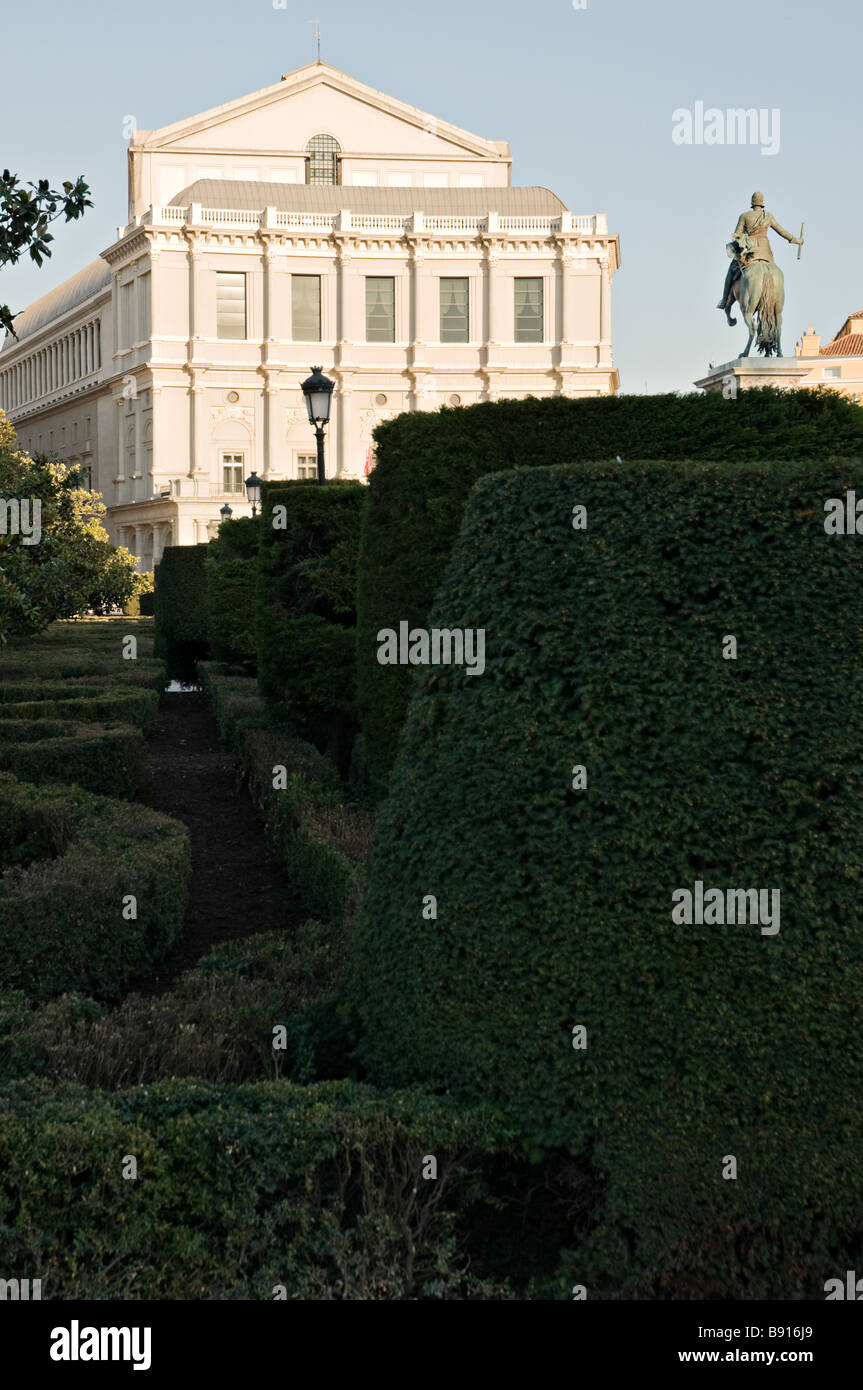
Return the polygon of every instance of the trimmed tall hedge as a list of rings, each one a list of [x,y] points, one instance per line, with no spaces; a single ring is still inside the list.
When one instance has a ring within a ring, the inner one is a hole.
[[[208,605],[205,561],[208,547],[203,545],[167,548],[154,571],[155,656],[168,660],[169,666],[179,668],[208,653]]]
[[[145,743],[140,729],[121,724],[106,726],[54,719],[6,720],[0,718],[0,769],[11,772],[19,779],[33,783],[52,782],[73,783],[91,792],[129,798],[134,797],[143,779],[145,754]]]
[[[54,1086],[32,1078],[0,1088],[0,1268],[40,1271],[43,1299],[370,1300],[494,1297],[499,1291],[467,1271],[456,1236],[461,1215],[484,1197],[475,1173],[482,1159],[506,1148],[506,1132],[488,1107],[466,1110],[431,1096],[410,1093],[378,1096],[370,1088],[340,1081],[303,1087],[284,1082],[227,1087],[182,1081],[161,1083],[108,1096],[72,1085]],[[138,1158],[138,1182],[123,1179],[124,1155]],[[424,1156],[438,1157],[438,1178],[423,1182]]]
[[[410,696],[412,673],[409,667],[381,667],[377,661],[377,632],[406,620],[414,627],[424,627],[473,486],[483,474],[523,466],[543,466],[605,459],[728,460],[847,457],[863,454],[863,410],[833,392],[764,390],[743,392],[736,400],[724,400],[720,394],[505,401],[431,413],[404,414],[376,429],[378,464],[370,480],[360,551],[357,608],[358,654],[358,712],[369,776],[383,788],[396,754]]]
[[[323,487],[307,483],[274,483],[264,487],[257,607],[258,673],[262,693],[303,737],[328,750],[340,765],[346,765],[355,726],[356,649],[356,573],[361,513],[366,499],[366,488],[360,483],[334,483]]]
[[[391,795],[384,805],[356,940],[353,993],[363,1018],[370,1079],[390,1086],[424,1081],[510,1106],[528,1144],[591,1155],[610,1183],[601,1229],[576,1262],[593,1294],[621,1297],[820,1298],[825,1278],[843,1271],[863,1237],[863,928],[859,893],[863,852],[863,541],[824,533],[824,501],[863,489],[863,462],[768,466],[639,463],[525,470],[480,481],[429,623],[486,629],[486,674],[452,666],[419,670]],[[714,888],[781,890],[781,932],[765,936],[758,925],[676,925],[672,893]],[[588,530],[572,529],[573,506],[588,507]],[[422,918],[426,894],[438,897],[438,921]],[[727,1155],[739,1164],[737,1181],[722,1179]],[[587,768],[587,790],[572,789],[577,766]],[[573,1048],[573,1028],[586,1027],[587,1049]],[[738,640],[737,660],[722,657],[730,635]]]
[[[136,978],[150,971],[179,936],[183,923],[190,863],[188,833],[185,826],[147,808],[87,793],[76,787],[34,786],[0,772],[0,983],[42,999],[73,990],[106,1000],[119,998]],[[136,920],[124,920],[132,905],[123,901],[131,895],[137,899]]]
[[[208,637],[210,649],[214,661],[243,666],[253,673],[257,664],[255,629],[255,601],[259,539],[261,528],[261,518],[240,518],[221,523],[217,538],[206,547],[205,564],[208,600]]]

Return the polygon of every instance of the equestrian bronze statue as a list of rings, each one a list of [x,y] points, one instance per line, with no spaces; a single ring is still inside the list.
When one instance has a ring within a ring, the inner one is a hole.
[[[731,312],[734,301],[738,302],[750,336],[742,356],[748,356],[757,333],[757,350],[765,355],[782,356],[781,343],[782,311],[784,307],[784,274],[774,260],[768,234],[771,228],[789,242],[802,248],[804,236],[796,237],[782,227],[765,207],[763,194],[756,192],[752,197],[750,210],[741,214],[731,241],[726,248],[731,260],[719,309],[724,310],[729,326],[737,326]]]

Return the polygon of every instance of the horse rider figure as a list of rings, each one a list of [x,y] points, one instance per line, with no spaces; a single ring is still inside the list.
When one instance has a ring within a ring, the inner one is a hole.
[[[768,234],[770,227],[791,244],[802,245],[802,238],[795,236],[783,228],[766,208],[763,194],[755,191],[751,200],[751,209],[741,214],[731,241],[726,248],[731,261],[727,274],[722,299],[717,307],[724,312],[730,325],[735,325],[730,312],[734,302],[733,287],[743,268],[757,259],[775,264]]]

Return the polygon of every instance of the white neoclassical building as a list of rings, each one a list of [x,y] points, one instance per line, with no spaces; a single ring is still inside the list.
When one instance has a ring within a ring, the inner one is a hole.
[[[129,220],[99,259],[22,312],[0,351],[0,400],[26,448],[79,463],[106,501],[112,540],[128,546],[149,570],[168,544],[203,543],[213,535],[225,502],[245,514],[244,478],[253,471],[268,479],[315,476],[315,448],[299,384],[318,364],[337,382],[327,448],[328,475],[362,479],[373,465],[372,432],[378,423],[399,413],[508,397],[609,394],[619,388],[611,345],[611,285],[620,247],[603,214],[575,215],[545,187],[513,187],[509,145],[470,134],[370,88],[322,62],[293,71],[272,87],[156,131],[136,131],[129,142]]]

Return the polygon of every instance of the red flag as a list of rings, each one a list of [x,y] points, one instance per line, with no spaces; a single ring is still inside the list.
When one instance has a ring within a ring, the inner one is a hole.
[[[373,465],[373,452],[371,447],[368,448],[365,466],[365,476],[369,476]]]

